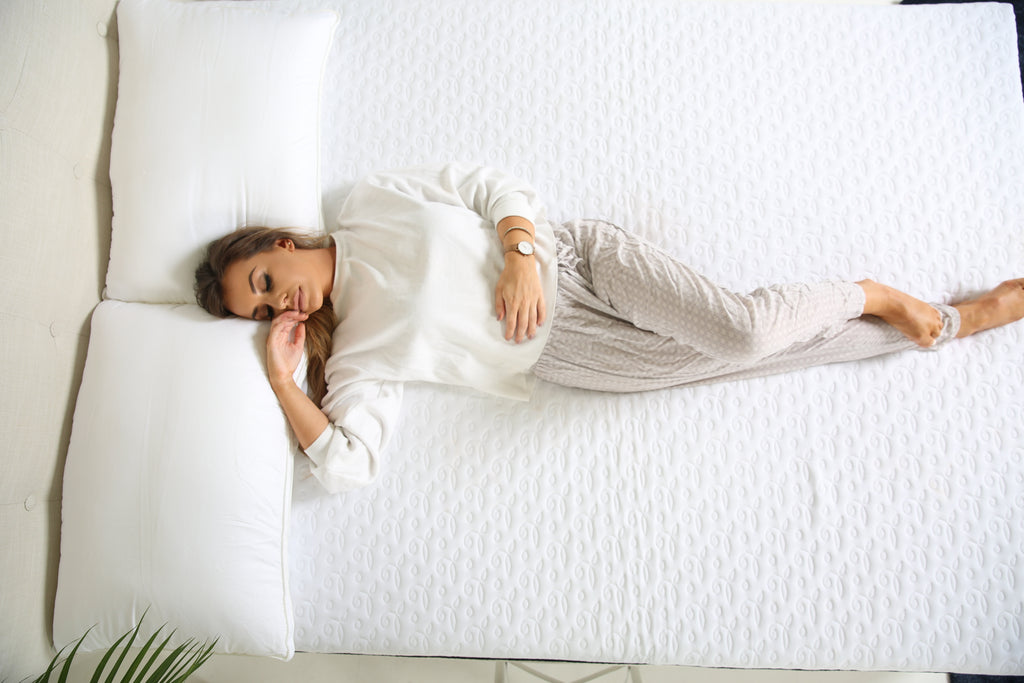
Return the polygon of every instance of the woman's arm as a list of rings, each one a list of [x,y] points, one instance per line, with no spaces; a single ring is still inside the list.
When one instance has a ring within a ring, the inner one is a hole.
[[[292,311],[288,311],[273,318],[267,342],[267,360],[270,383],[302,448],[306,449],[318,438],[329,425],[329,420],[322,410],[303,392],[295,382],[293,376],[302,355],[305,336],[305,328],[303,321],[309,316]]]
[[[375,190],[384,190],[384,195],[396,194],[415,204],[437,203],[469,209],[496,227],[499,239],[505,248],[519,241],[534,243],[535,231],[533,222],[544,210],[534,190],[524,181],[492,168],[456,162],[438,166],[425,166],[377,174],[369,177],[353,191],[349,198],[360,197],[360,201],[370,201]],[[519,343],[533,337],[546,318],[546,305],[536,257],[506,251],[503,270],[495,291],[495,310],[498,320],[506,323],[505,338]],[[523,226],[524,230],[507,231],[512,226]],[[369,193],[363,198],[361,192]]]
[[[380,454],[390,436],[391,427],[400,409],[402,393],[400,384],[361,380],[346,381],[345,367],[332,369],[332,360],[328,360],[328,390],[322,411],[295,383],[293,375],[301,359],[305,334],[305,315],[290,311],[274,317],[267,343],[267,361],[270,383],[303,450],[311,461],[310,471],[329,492],[335,493],[368,485],[378,476]],[[339,381],[332,384],[332,377]]]
[[[497,234],[504,251],[505,266],[496,287],[495,304],[498,320],[506,322],[505,338],[520,343],[535,336],[537,327],[545,323],[546,309],[541,282],[537,269],[535,256],[520,254],[511,248],[523,240],[535,244],[535,230],[532,222],[520,216],[507,216],[497,223]]]

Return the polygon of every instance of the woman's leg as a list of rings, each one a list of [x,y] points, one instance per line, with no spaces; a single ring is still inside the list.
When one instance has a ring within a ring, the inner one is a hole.
[[[995,328],[1024,319],[1024,278],[1004,281],[993,289],[974,299],[959,303],[955,305],[959,312],[963,322],[956,337],[962,338],[981,331]]]
[[[938,346],[955,337],[1024,317],[1024,280],[1006,283],[984,297],[955,306],[931,305],[872,281],[775,286],[740,295],[724,290],[657,248],[606,223],[579,220],[559,230],[560,289],[550,339],[535,370],[538,376],[558,383],[609,391],[636,391],[674,385],[771,374],[813,365],[859,359],[912,348]]]
[[[748,294],[739,294],[723,288],[660,249],[629,233],[603,222],[579,221],[564,226],[573,239],[578,257],[574,268],[610,313],[640,328],[674,340],[709,358],[733,364],[749,364],[839,327],[862,314],[866,305],[882,297],[876,294],[869,303],[864,288],[852,282],[778,285],[758,289]]]
[[[717,379],[735,379],[776,374],[811,366],[840,361],[856,360],[912,348],[937,348],[954,338],[962,338],[984,330],[1002,326],[1024,318],[1024,278],[1005,282],[976,298],[953,305],[927,304],[900,291],[869,281],[862,282],[868,295],[864,316],[850,321],[836,334],[815,339],[792,347],[731,374],[723,375]]]

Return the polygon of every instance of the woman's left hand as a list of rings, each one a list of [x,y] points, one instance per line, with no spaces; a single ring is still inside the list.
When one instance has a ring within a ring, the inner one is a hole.
[[[535,336],[537,328],[544,323],[546,316],[546,308],[540,278],[537,270],[534,256],[526,256],[516,253],[506,253],[505,258],[505,267],[499,279],[496,290],[495,303],[498,321],[505,321],[505,338],[520,343]]]

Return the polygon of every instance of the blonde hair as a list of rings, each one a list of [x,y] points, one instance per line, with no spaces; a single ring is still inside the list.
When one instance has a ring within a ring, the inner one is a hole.
[[[250,227],[239,229],[216,240],[208,246],[203,261],[196,269],[194,287],[197,303],[211,314],[220,317],[229,317],[234,315],[227,307],[224,299],[223,280],[226,269],[233,263],[272,249],[279,239],[290,239],[298,249],[316,249],[330,246],[330,236],[315,236],[288,229]],[[327,299],[321,308],[310,315],[305,322],[305,349],[307,357],[307,382],[311,398],[319,405],[327,390],[325,371],[326,363],[331,351],[331,339],[337,320],[331,302]]]

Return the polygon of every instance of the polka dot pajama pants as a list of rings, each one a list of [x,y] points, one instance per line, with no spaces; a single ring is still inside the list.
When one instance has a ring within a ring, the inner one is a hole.
[[[549,338],[533,372],[539,378],[562,385],[602,391],[629,392],[773,374],[821,364],[853,360],[919,347],[879,318],[863,315],[864,291],[853,282],[775,285],[742,295],[725,290],[655,246],[604,221],[581,220],[554,227],[558,245],[559,288]],[[959,327],[959,313],[948,305],[935,305],[945,324],[934,349],[954,338]]]

